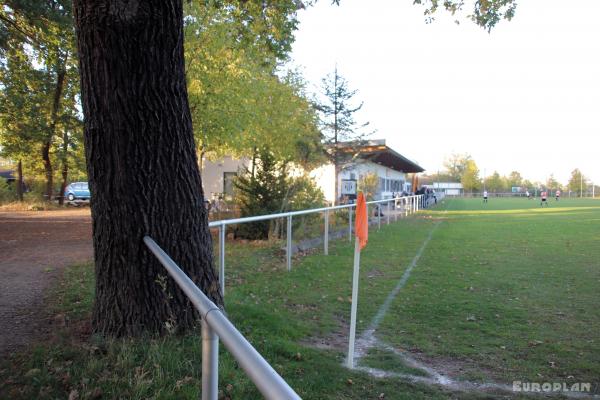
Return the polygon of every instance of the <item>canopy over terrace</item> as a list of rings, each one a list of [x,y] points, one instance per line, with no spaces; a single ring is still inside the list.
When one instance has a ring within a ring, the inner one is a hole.
[[[346,147],[352,151],[358,150],[358,155],[359,157],[395,170],[406,173],[417,173],[424,172],[425,169],[397,152],[386,145],[384,140],[374,140],[370,141],[366,141],[365,144],[358,147],[350,146]]]
[[[362,141],[342,142],[328,147],[328,151],[333,154],[337,150],[337,155],[340,165],[337,182],[334,177],[334,165],[331,163],[314,171],[313,175],[325,194],[327,199],[331,201],[335,199],[333,189],[337,183],[338,187],[337,193],[339,201],[352,201],[356,194],[357,186],[362,178],[370,174],[374,175],[379,179],[378,187],[374,193],[375,198],[382,199],[391,197],[395,194],[406,192],[413,192],[415,186],[414,175],[424,171],[424,168],[386,145],[385,140],[366,140]],[[413,174],[412,184],[409,174]]]

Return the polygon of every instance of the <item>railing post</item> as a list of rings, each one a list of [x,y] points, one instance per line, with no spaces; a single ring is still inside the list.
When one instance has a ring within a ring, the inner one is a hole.
[[[221,293],[223,297],[225,293],[225,249],[226,229],[226,225],[222,223],[219,227],[219,276]]]
[[[202,387],[201,400],[218,400],[218,338],[215,332],[210,327],[204,319],[201,322],[202,346]]]
[[[325,211],[324,220],[324,254],[328,256],[328,252],[329,232],[329,210]]]
[[[348,239],[351,243],[352,239],[352,207],[350,207],[348,208],[349,212],[349,222],[348,235]]]
[[[287,241],[287,267],[288,271],[291,271],[292,257],[292,217],[290,214],[287,219],[287,233],[286,237]]]
[[[381,208],[380,204],[382,203],[377,203],[375,206],[377,211],[378,217],[378,231],[381,227]]]
[[[390,212],[391,208],[390,206],[390,202],[388,199],[387,206],[387,225],[391,224],[390,223]]]

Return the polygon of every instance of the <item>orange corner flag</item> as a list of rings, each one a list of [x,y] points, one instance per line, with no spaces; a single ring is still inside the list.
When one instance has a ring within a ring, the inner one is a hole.
[[[368,241],[368,218],[367,207],[364,195],[361,191],[358,194],[356,206],[355,233],[357,238],[359,242],[359,246],[361,250],[365,247]]]

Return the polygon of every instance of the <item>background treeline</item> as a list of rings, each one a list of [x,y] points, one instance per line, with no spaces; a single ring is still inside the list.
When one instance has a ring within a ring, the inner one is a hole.
[[[485,177],[473,158],[468,154],[453,154],[444,160],[444,169],[436,173],[422,176],[421,184],[432,184],[436,182],[461,182],[465,192],[470,193],[486,190],[491,193],[510,193],[513,187],[520,187],[524,190],[535,191],[536,189],[559,190],[571,193],[576,196],[589,195],[594,192],[599,193],[600,186],[596,185],[577,168],[572,171],[568,182],[560,182],[555,179],[554,175],[550,174],[545,182],[532,181],[523,177],[519,171],[513,171],[507,175],[501,175],[496,171],[487,171]]]

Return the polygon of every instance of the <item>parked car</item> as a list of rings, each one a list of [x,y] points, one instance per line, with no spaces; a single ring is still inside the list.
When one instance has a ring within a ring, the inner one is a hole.
[[[84,200],[90,201],[90,193],[89,188],[87,182],[75,182],[68,185],[65,189],[64,197],[69,201]]]

